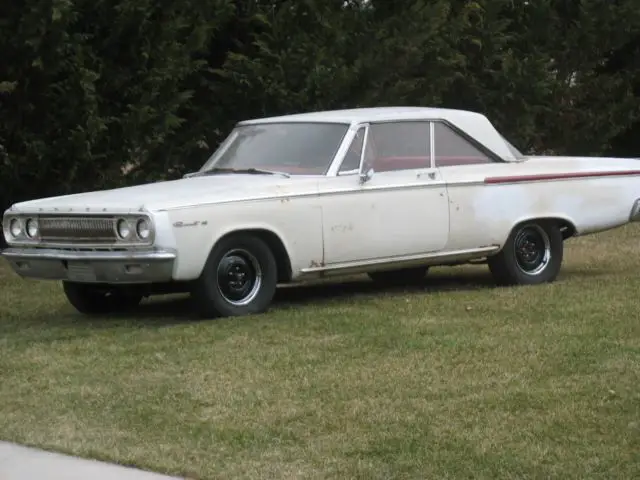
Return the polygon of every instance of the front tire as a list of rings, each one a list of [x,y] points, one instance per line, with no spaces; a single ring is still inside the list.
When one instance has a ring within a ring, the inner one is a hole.
[[[108,314],[117,313],[133,309],[138,306],[143,297],[143,295],[131,291],[127,291],[125,287],[113,287],[71,282],[65,281],[63,284],[63,290],[70,304],[80,313],[90,315]]]
[[[529,221],[516,226],[511,232],[503,249],[496,255],[488,258],[489,268],[497,284],[502,286],[513,285],[532,285],[553,282],[559,274],[563,258],[563,239],[561,231],[556,223],[549,221]]]
[[[277,283],[277,267],[275,257],[266,243],[257,237],[245,234],[235,234],[221,239],[211,251],[200,277],[196,282],[192,291],[192,296],[199,314],[206,318],[250,315],[266,312],[275,294]]]

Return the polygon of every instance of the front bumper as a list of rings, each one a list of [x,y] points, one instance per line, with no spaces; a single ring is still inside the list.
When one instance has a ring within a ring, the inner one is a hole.
[[[113,284],[158,283],[167,282],[172,279],[173,268],[176,258],[176,252],[167,250],[121,251],[75,251],[58,249],[8,248],[1,253],[6,258],[16,273],[25,278],[29,278],[53,280],[65,280],[83,283],[106,283]]]

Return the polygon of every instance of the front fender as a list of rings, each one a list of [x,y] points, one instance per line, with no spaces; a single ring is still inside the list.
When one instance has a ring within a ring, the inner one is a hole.
[[[235,232],[251,230],[264,230],[270,232],[278,237],[288,255],[294,277],[313,260],[322,262],[323,250],[321,209],[308,198],[286,200],[242,202],[186,208],[167,212],[178,253],[174,279],[178,281],[189,281],[199,277],[211,250],[222,237]]]

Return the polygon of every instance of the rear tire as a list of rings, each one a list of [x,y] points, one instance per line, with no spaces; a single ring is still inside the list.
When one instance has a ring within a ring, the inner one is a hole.
[[[200,277],[196,282],[192,291],[192,296],[199,314],[205,318],[240,316],[262,313],[267,310],[275,294],[277,283],[277,264],[273,253],[266,243],[256,236],[245,234],[232,234],[219,241],[211,251]]]
[[[399,286],[417,284],[423,281],[428,271],[429,267],[422,266],[417,267],[395,270],[373,272],[367,273],[371,280],[382,285]]]
[[[525,222],[515,227],[509,236],[502,250],[494,256],[488,258],[489,268],[497,284],[502,286],[513,285],[532,285],[553,282],[559,274],[563,258],[563,237],[558,225],[551,221],[535,220]]]
[[[63,284],[63,290],[70,304],[80,313],[90,315],[108,314],[122,312],[133,309],[138,306],[144,296],[133,291],[128,291],[126,287],[120,286],[116,287],[108,286],[102,286],[64,281]]]

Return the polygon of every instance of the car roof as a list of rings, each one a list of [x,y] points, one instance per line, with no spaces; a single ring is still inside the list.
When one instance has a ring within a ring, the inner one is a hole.
[[[294,122],[341,123],[346,124],[406,120],[443,120],[456,127],[501,158],[506,161],[515,161],[516,159],[502,137],[485,115],[470,111],[453,109],[409,106],[395,106],[389,107],[360,108],[320,111],[252,119],[239,122],[238,125],[243,125]]]
[[[370,121],[378,121],[408,119],[441,118],[446,119],[453,117],[484,117],[481,114],[469,111],[443,108],[420,107],[410,106],[396,106],[392,107],[361,108],[319,111],[251,119],[240,122],[240,124],[270,123],[277,122],[316,122],[339,123],[358,123]]]

